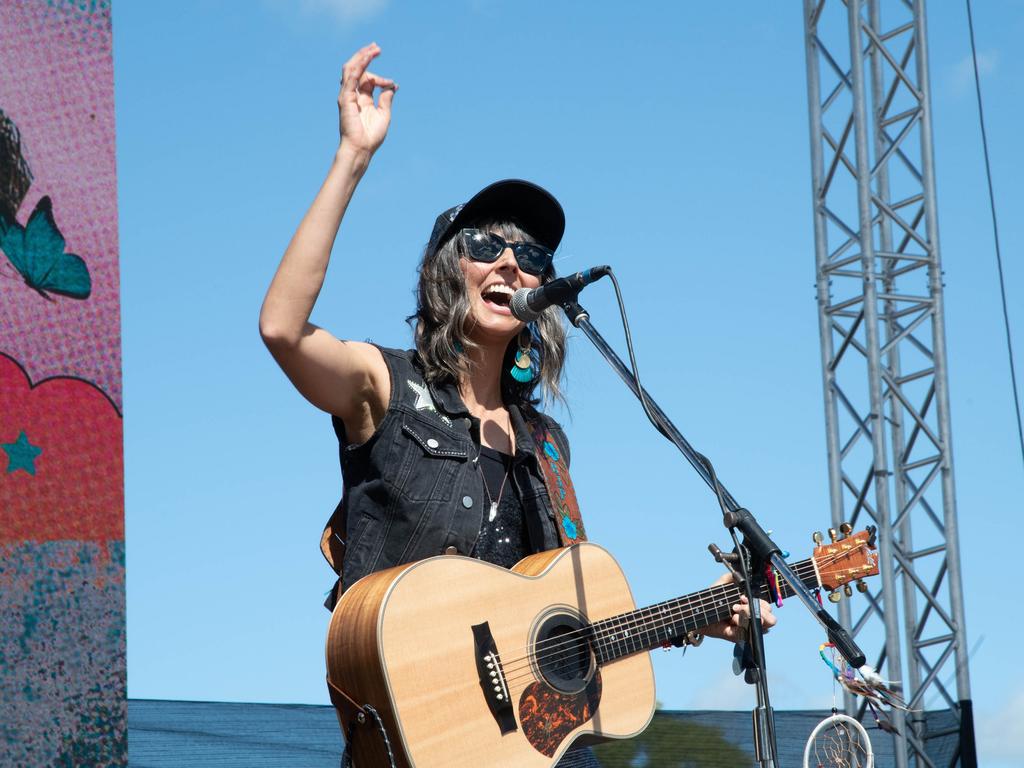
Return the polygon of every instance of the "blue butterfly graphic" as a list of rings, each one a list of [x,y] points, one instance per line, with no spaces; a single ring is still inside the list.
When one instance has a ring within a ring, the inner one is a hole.
[[[47,300],[49,292],[77,299],[87,299],[91,292],[91,278],[85,261],[77,255],[65,252],[65,240],[55,222],[50,197],[44,196],[38,202],[25,227],[6,215],[0,215],[0,248],[28,286],[35,290]]]

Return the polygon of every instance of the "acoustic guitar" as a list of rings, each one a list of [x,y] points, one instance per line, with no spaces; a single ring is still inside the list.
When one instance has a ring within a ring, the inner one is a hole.
[[[337,603],[329,627],[326,650],[329,685],[360,705],[359,724],[349,731],[355,768],[389,767],[389,750],[399,768],[479,768],[489,766],[540,768],[553,765],[570,745],[636,736],[646,728],[655,711],[655,684],[649,651],[729,617],[742,592],[736,584],[716,586],[637,610],[622,568],[606,550],[590,542],[528,556],[510,570],[468,557],[439,556],[371,574],[350,587]],[[849,582],[879,573],[872,528],[816,547],[811,557],[792,566],[808,589],[849,590]],[[783,597],[793,593],[779,578]],[[766,586],[761,596],[773,600]]]

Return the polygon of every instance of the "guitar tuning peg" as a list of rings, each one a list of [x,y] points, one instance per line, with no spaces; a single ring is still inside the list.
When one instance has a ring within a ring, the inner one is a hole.
[[[828,528],[828,534],[832,542],[835,543],[837,539],[837,531],[833,528]]]
[[[859,580],[856,583],[856,587],[859,593],[864,593],[868,591],[868,587],[863,581]]]
[[[848,536],[852,531],[852,525],[848,522],[843,522],[840,526],[840,531],[844,536]]]
[[[837,603],[841,600],[842,594],[837,590],[836,590],[829,593],[829,601],[833,603]]]
[[[851,597],[853,592],[852,588],[849,584],[845,584],[843,588],[843,592],[847,597]]]
[[[822,545],[824,539],[823,534],[819,531],[815,531],[812,536],[812,538],[816,545]]]

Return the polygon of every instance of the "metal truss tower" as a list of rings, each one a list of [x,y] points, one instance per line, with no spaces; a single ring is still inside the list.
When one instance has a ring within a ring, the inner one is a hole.
[[[866,601],[840,603],[840,617],[884,676],[899,683],[910,711],[894,713],[897,766],[976,765],[955,501],[934,168],[924,0],[803,0],[810,121],[817,286],[833,525],[847,519],[856,528],[872,522],[879,530],[881,581],[870,585]],[[924,717],[945,709],[948,717]],[[855,702],[848,697],[847,710],[855,712]]]

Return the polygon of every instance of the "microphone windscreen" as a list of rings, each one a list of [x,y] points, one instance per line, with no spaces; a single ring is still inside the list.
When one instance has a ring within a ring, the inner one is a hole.
[[[524,322],[531,322],[537,319],[541,313],[530,308],[527,301],[532,290],[527,288],[520,288],[514,292],[510,302],[510,309],[513,316]]]

